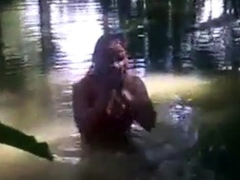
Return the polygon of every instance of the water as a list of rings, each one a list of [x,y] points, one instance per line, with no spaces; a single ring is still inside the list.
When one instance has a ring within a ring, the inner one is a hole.
[[[68,137],[76,131],[72,120],[71,99],[71,85],[82,77],[86,72],[91,63],[89,62],[96,40],[103,34],[101,9],[99,3],[95,1],[70,2],[60,1],[52,1],[50,6],[44,8],[45,15],[41,17],[38,12],[39,8],[36,1],[27,0],[26,2],[17,4],[5,9],[1,14],[2,32],[1,37],[4,42],[4,48],[1,53],[5,57],[1,61],[1,70],[0,118],[2,122],[22,130],[27,133],[34,135],[40,140],[48,141],[52,145],[58,139]],[[0,145],[1,160],[0,169],[0,177],[5,180],[24,179],[80,179],[95,179],[101,177],[105,179],[134,179],[146,176],[150,178],[152,174],[139,170],[139,158],[132,157],[122,158],[107,154],[96,155],[88,161],[81,161],[80,165],[73,166],[75,159],[67,158],[51,163],[10,147]],[[144,63],[138,62],[137,72],[145,82],[150,95],[155,103],[158,114],[158,121],[170,123],[170,125],[158,125],[150,137],[153,141],[168,141],[168,145],[160,150],[179,150],[185,142],[190,139],[189,144],[196,139],[196,131],[190,128],[193,112],[192,108],[175,95],[194,94],[206,92],[200,87],[209,82],[196,75],[178,76],[147,72]],[[160,171],[153,176],[172,179],[169,174],[177,174],[176,163],[168,162],[159,167]],[[164,154],[164,152],[160,153],[153,152],[147,147],[145,152],[150,156],[156,157],[156,154]],[[167,168],[171,173],[165,173]],[[177,163],[184,164],[184,160]],[[149,143],[150,148],[154,143]],[[13,168],[14,172],[8,170]]]

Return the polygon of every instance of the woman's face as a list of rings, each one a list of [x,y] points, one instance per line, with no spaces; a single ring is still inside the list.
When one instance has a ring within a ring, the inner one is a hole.
[[[122,42],[118,39],[113,39],[115,40],[111,40],[107,45],[104,51],[105,51],[103,58],[99,58],[97,62],[99,68],[100,68],[99,70],[106,72],[108,72],[118,70],[122,71],[123,70],[127,67],[128,61],[127,57],[127,53]]]
[[[113,55],[112,61],[111,64],[112,62],[112,67],[119,69],[123,69],[122,70],[126,68],[128,63],[128,57],[127,52],[124,47],[122,42],[121,41],[117,39],[118,40],[115,40],[111,42],[110,43],[109,47],[112,52],[111,54]]]
[[[120,61],[126,57],[127,55],[127,53],[122,42],[121,41],[117,39],[118,40],[115,40],[111,41],[109,47],[112,52],[113,52],[113,56],[114,56],[116,57],[113,57],[117,59],[114,61],[119,61],[120,59]]]

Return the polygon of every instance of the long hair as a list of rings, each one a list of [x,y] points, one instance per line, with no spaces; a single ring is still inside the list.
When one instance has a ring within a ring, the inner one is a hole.
[[[115,40],[120,40],[121,42],[125,42],[125,40],[123,34],[119,33],[117,34],[107,34],[103,35],[97,40],[92,57],[92,64],[90,67],[88,72],[94,72],[92,71],[98,72],[102,72],[103,74],[105,70],[106,72],[107,65],[103,63],[105,59],[105,62],[111,62],[113,58],[114,58],[112,53],[109,48],[110,43]]]
[[[114,122],[115,121],[110,120],[110,122],[105,126],[110,127],[112,128],[109,129],[115,129],[115,134],[117,130],[122,132],[128,130],[132,123],[133,119],[133,114],[130,107],[129,103],[126,98],[122,95],[123,85],[123,78],[126,74],[121,72],[123,71],[112,71],[111,74],[111,78],[114,78],[109,81],[110,85],[110,88],[112,88],[112,93],[107,107],[106,108],[106,112],[112,117],[116,115],[118,115],[115,117],[119,120]],[[111,51],[113,51],[109,48],[110,43],[115,40],[120,40],[123,44],[124,42],[124,38],[122,34],[115,34],[113,35],[104,35],[99,38],[96,43],[93,54],[92,59],[92,64],[90,68],[88,73],[92,75],[94,74],[104,78],[105,77],[109,75],[105,72],[108,67],[110,62],[114,59],[114,53],[113,55]]]

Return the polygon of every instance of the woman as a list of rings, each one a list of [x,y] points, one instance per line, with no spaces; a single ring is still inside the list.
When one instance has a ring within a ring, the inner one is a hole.
[[[87,143],[94,144],[104,144],[102,143],[110,144],[115,141],[115,145],[126,140],[126,133],[130,128],[134,120],[138,122],[142,127],[148,131],[150,131],[155,125],[156,114],[144,84],[139,77],[132,75],[127,72],[128,61],[126,52],[122,41],[117,36],[111,35],[106,36],[102,36],[98,41],[95,48],[93,56],[93,64],[85,77],[75,84],[73,86],[73,105],[74,119],[77,127],[82,136],[86,141]]]

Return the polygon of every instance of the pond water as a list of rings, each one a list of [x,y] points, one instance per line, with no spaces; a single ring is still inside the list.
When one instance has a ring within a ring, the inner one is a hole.
[[[39,16],[38,5],[37,1],[26,0],[25,3],[16,4],[5,9],[1,14],[2,32],[1,37],[4,43],[2,51],[0,84],[1,88],[0,99],[0,118],[1,122],[22,130],[27,133],[35,136],[40,140],[47,141],[51,143],[76,132],[72,119],[71,98],[71,86],[85,74],[91,64],[90,59],[96,40],[103,34],[101,8],[99,3],[95,1],[68,2],[53,0],[43,17]],[[103,154],[94,158],[89,162],[84,161],[75,167],[72,160],[51,163],[5,145],[0,145],[0,178],[4,180],[27,179],[31,180],[44,179],[74,180],[79,178],[86,179],[139,179],[138,175],[146,179],[151,179],[149,174],[145,174],[133,167],[139,162],[135,159],[114,160],[114,156]],[[178,96],[185,94],[196,94],[208,91],[201,87],[210,80],[200,77],[197,73],[189,75],[179,75],[163,74],[147,71],[146,66],[140,58],[137,63],[139,67],[135,71],[144,79],[150,95],[155,103],[159,122],[166,122],[171,125],[157,127],[152,134],[153,139],[162,139],[179,144],[186,142],[186,134],[189,132],[186,123],[191,120],[193,115],[192,108],[184,104]],[[155,175],[154,178],[168,179],[172,180],[178,176],[168,176],[174,172],[168,169],[168,164],[162,167],[165,173]],[[170,162],[169,166],[176,169],[183,164],[181,160],[177,165]],[[207,7],[204,17],[205,21],[209,11]],[[197,131],[193,131],[190,138],[195,137]],[[40,18],[45,23],[41,24]]]

